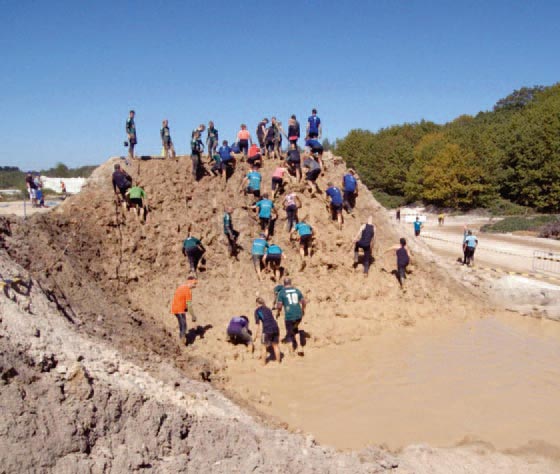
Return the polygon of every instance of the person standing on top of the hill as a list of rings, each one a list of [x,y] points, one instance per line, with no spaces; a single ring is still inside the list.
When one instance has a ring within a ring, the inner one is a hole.
[[[268,246],[264,260],[264,262],[266,269],[272,271],[273,275],[273,281],[279,281],[281,274],[281,265],[282,259],[285,259],[282,249],[276,244],[273,243]]]
[[[289,148],[286,161],[289,171],[291,175],[296,177],[298,183],[300,182],[302,177],[301,164],[301,156],[297,145],[292,143]]]
[[[191,142],[191,147],[192,175],[194,180],[197,181],[201,178],[202,170],[202,152],[204,148],[201,138],[201,132],[194,130]]]
[[[237,141],[240,147],[240,151],[246,159],[248,153],[249,147],[252,143],[251,135],[247,128],[246,124],[241,124],[240,129],[237,134]]]
[[[267,134],[267,128],[268,120],[267,118],[263,118],[263,119],[258,125],[256,130],[256,134],[261,152],[264,156],[265,150],[265,138]]]
[[[162,127],[160,131],[160,134],[164,151],[164,156],[166,159],[171,157],[172,158],[176,157],[174,146],[170,134],[170,130],[168,125],[168,121],[166,118],[162,123]]]
[[[475,250],[478,244],[478,239],[473,234],[471,230],[467,230],[467,234],[464,238],[463,245],[464,258],[462,264],[468,266],[474,263],[474,256]]]
[[[332,220],[337,220],[339,229],[342,229],[343,221],[342,209],[343,203],[343,199],[342,194],[339,188],[335,187],[332,182],[328,182],[328,187],[326,191],[326,195],[330,198],[330,208]]]
[[[415,221],[414,222],[414,233],[417,238],[420,235],[423,225],[418,216],[417,216]]]
[[[252,352],[254,351],[254,346],[252,337],[251,332],[249,328],[249,319],[245,315],[232,317],[230,321],[227,328],[226,333],[229,342],[236,344],[240,343],[246,345],[248,349]]]
[[[354,245],[354,268],[358,265],[359,259],[359,250],[362,249],[364,253],[363,264],[364,276],[368,275],[371,259],[372,261],[372,248],[375,241],[375,227],[373,223],[373,217],[369,215],[367,223],[361,226],[353,241]]]
[[[118,163],[114,165],[114,171],[112,175],[112,181],[114,192],[118,199],[118,194],[117,189],[120,193],[123,201],[123,206],[128,209],[129,203],[126,194],[127,190],[132,187],[132,179],[121,167]]]
[[[305,266],[305,257],[310,256],[310,247],[312,243],[314,235],[313,229],[310,225],[303,221],[299,221],[295,226],[291,234],[297,233],[299,236],[299,249],[301,260],[301,270],[303,270]]]
[[[303,295],[299,289],[292,287],[291,278],[284,278],[284,288],[279,291],[278,298],[277,309],[284,308],[286,333],[286,342],[291,343],[292,353],[298,349],[296,335],[299,335],[299,348],[298,355],[304,356],[303,348],[305,345],[305,337],[304,333],[299,327],[305,313],[306,301]]]
[[[321,120],[317,115],[317,111],[314,107],[312,110],[312,115],[308,117],[307,130],[307,138],[314,139],[321,138],[322,132]]]
[[[319,193],[320,192],[316,182],[321,172],[321,166],[311,155],[307,155],[303,161],[303,168],[307,169],[305,177],[311,197],[314,197],[315,193]]]
[[[343,176],[342,185],[344,194],[343,195],[343,206],[347,213],[351,214],[356,204],[356,198],[358,194],[358,183],[355,175],[355,171],[350,168],[347,173]]]
[[[223,218],[223,231],[227,238],[228,242],[228,246],[229,256],[236,258],[238,249],[237,240],[239,236],[239,232],[233,228],[232,217],[233,208],[228,206],[225,210]]]
[[[310,152],[315,158],[318,162],[322,170],[326,169],[325,168],[322,158],[324,149],[321,143],[316,139],[306,139],[305,145],[310,151]]]
[[[253,166],[251,171],[245,177],[241,184],[241,190],[246,194],[252,194],[256,199],[260,198],[260,189],[261,185],[262,177],[258,170],[257,166]]]
[[[179,327],[179,338],[181,339],[186,338],[187,325],[186,322],[186,315],[187,311],[191,315],[192,323],[196,322],[196,316],[195,316],[192,304],[192,289],[196,288],[197,284],[197,279],[193,276],[189,276],[185,284],[180,285],[176,290],[172,302],[171,313],[175,315],[178,321]]]
[[[406,269],[410,262],[410,254],[406,246],[406,238],[400,238],[400,244],[389,248],[384,253],[391,251],[395,251],[397,260],[397,276],[401,289],[405,290],[404,285],[404,281],[406,278]]]
[[[268,347],[272,347],[276,361],[281,364],[281,356],[278,344],[279,342],[279,328],[277,323],[270,308],[266,306],[263,298],[257,296],[256,301],[257,307],[254,312],[256,328],[255,339],[256,341],[259,335],[261,324],[262,322],[262,336],[261,340],[262,346],[262,356],[261,356],[263,365],[266,365],[267,361],[267,351]]]
[[[280,195],[284,190],[284,176],[288,173],[288,169],[280,165],[281,166],[277,166],[273,173],[271,180],[271,188],[273,192],[273,199],[275,199],[279,193]]]
[[[135,110],[130,110],[128,118],[126,122],[126,131],[128,142],[128,158],[133,160],[134,156],[134,149],[137,142],[137,136],[134,118],[135,118]]]
[[[287,231],[290,232],[295,224],[298,222],[298,218],[297,211],[302,205],[301,201],[294,191],[288,193],[285,197],[283,202],[283,206],[286,212],[287,227]]]
[[[277,153],[277,146],[279,142],[280,132],[276,118],[272,116],[271,123],[266,132],[265,145],[267,159],[274,159],[278,158]]]
[[[221,147],[219,148],[218,153],[220,155],[221,163],[221,168],[222,180],[225,182],[232,175],[235,165],[235,160],[233,154],[232,148],[228,145],[228,141],[224,140]]]
[[[271,233],[271,226],[272,222],[277,218],[277,213],[274,207],[274,203],[269,199],[268,193],[264,193],[261,200],[260,200],[252,207],[254,210],[258,210],[258,214],[261,231],[264,232],[267,239]]]
[[[129,204],[132,209],[134,209],[136,217],[140,219],[145,223],[147,215],[147,197],[145,192],[140,186],[140,182],[136,182],[135,186],[128,189],[125,194],[128,199]]]
[[[202,133],[206,130],[206,126],[204,124],[200,124],[199,126],[194,129],[193,130],[191,134],[191,138],[194,138],[195,134],[196,133],[198,132],[200,140],[202,136]]]
[[[259,237],[253,240],[251,252],[253,265],[257,274],[259,280],[262,280],[262,269],[264,265],[264,257],[269,246],[264,233],[260,233]]]
[[[199,263],[206,250],[205,249],[200,240],[191,235],[189,231],[187,238],[183,242],[182,252],[188,259],[189,263],[190,273],[196,275]]]
[[[216,152],[219,142],[218,131],[215,127],[213,121],[209,121],[207,130],[206,147],[208,155],[208,159],[210,160]]]
[[[288,124],[288,139],[291,145],[297,146],[297,143],[300,137],[300,125],[296,118],[295,114],[290,117]]]

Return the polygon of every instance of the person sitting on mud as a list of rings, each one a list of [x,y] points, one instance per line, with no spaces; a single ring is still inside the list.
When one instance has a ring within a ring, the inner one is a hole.
[[[283,207],[286,212],[287,227],[287,231],[291,232],[293,227],[298,221],[298,216],[297,214],[298,210],[302,205],[301,201],[295,192],[292,191],[287,194],[284,199],[283,203]]]
[[[226,207],[223,218],[223,230],[226,237],[228,241],[228,248],[229,256],[233,258],[237,257],[238,247],[237,240],[239,236],[239,232],[233,228],[232,217],[233,207]]]
[[[257,341],[261,330],[261,322],[262,324],[262,334],[261,338],[262,348],[262,364],[266,366],[268,348],[272,348],[275,358],[278,363],[281,363],[281,356],[279,348],[279,328],[277,323],[270,308],[266,306],[263,298],[257,296],[256,301],[257,307],[254,312],[256,328],[255,339]]]
[[[183,246],[182,251],[185,256],[187,256],[189,263],[189,272],[195,275],[197,274],[198,265],[203,256],[205,252],[205,249],[200,240],[192,236],[189,231],[188,237],[183,241]]]
[[[260,198],[260,190],[262,178],[261,174],[258,172],[258,168],[254,165],[251,170],[242,181],[240,191],[244,191],[245,194],[252,194],[256,198]]]
[[[478,244],[478,239],[473,234],[471,230],[467,230],[467,234],[464,238],[463,247],[464,256],[462,264],[469,266],[474,262],[474,256],[475,250]]]
[[[310,225],[303,221],[296,223],[291,235],[299,235],[299,251],[301,259],[301,270],[303,270],[305,266],[305,257],[310,256],[310,248],[313,241],[314,233],[313,229]]]
[[[314,197],[315,193],[319,193],[320,191],[318,187],[316,182],[318,178],[321,173],[321,166],[312,156],[308,155],[303,162],[303,168],[307,169],[305,178],[307,183],[309,192],[311,197]]]
[[[282,194],[284,191],[284,175],[288,173],[288,169],[282,166],[278,166],[273,173],[271,180],[271,188],[273,192],[273,199],[275,199],[278,194]]]
[[[358,195],[358,183],[353,169],[349,169],[347,173],[343,177],[342,184],[343,194],[343,207],[349,215],[351,214],[356,205],[356,198]]]
[[[235,344],[245,344],[252,353],[254,350],[254,346],[252,337],[251,332],[249,328],[249,320],[246,316],[242,315],[231,318],[226,331],[228,342]]]
[[[261,233],[259,237],[253,240],[251,253],[253,265],[257,274],[259,280],[262,280],[262,268],[264,265],[264,257],[269,246],[264,233]]]
[[[404,281],[406,278],[406,269],[410,262],[410,254],[406,246],[406,238],[400,238],[400,244],[389,248],[384,253],[391,251],[395,251],[397,260],[397,269],[396,273],[401,289],[405,290]]]
[[[148,205],[147,204],[147,197],[145,192],[140,186],[140,182],[136,182],[136,185],[128,189],[125,194],[128,200],[130,206],[134,211],[137,219],[141,219],[142,223],[146,221]]]
[[[305,345],[305,334],[299,327],[305,313],[306,301],[299,289],[292,287],[291,278],[284,278],[284,288],[279,291],[278,298],[277,308],[280,309],[284,308],[286,335],[285,339],[287,343],[291,343],[292,353],[296,352],[298,348],[298,344],[295,336],[299,334],[299,348],[298,355],[303,356],[304,354],[303,348]]]
[[[261,200],[259,200],[256,204],[252,206],[252,209],[258,210],[258,214],[260,227],[262,232],[264,232],[267,239],[272,233],[272,226],[273,221],[277,218],[277,214],[274,208],[274,204],[268,197],[268,193],[264,193]]]
[[[337,221],[339,229],[342,229],[343,221],[342,209],[343,207],[343,199],[342,194],[339,188],[335,187],[332,182],[329,182],[326,192],[327,197],[330,199],[330,208],[332,219]]]
[[[359,250],[362,249],[364,253],[363,262],[363,266],[364,276],[368,276],[369,268],[372,258],[372,252],[373,244],[375,241],[375,227],[373,223],[373,217],[369,215],[367,223],[361,226],[353,241],[354,245],[354,269],[358,265],[359,259]]]
[[[297,182],[301,182],[302,177],[301,162],[301,156],[297,146],[295,143],[292,143],[288,151],[286,163],[287,164],[289,173],[297,179]]]
[[[130,207],[126,193],[132,185],[132,179],[129,174],[122,170],[120,164],[114,164],[114,171],[112,175],[112,181],[114,192],[118,200],[118,193],[119,191],[122,198],[123,207],[127,208]]]
[[[274,244],[270,244],[266,250],[266,254],[263,258],[263,262],[265,266],[265,271],[271,271],[273,275],[272,277],[274,281],[279,281],[281,274],[281,266],[282,260],[286,258],[282,250],[278,245]]]
[[[254,143],[253,143],[249,149],[248,154],[247,162],[249,166],[254,167],[254,166],[258,168],[262,166],[262,158],[261,151],[258,145]]]
[[[195,316],[192,304],[192,289],[196,288],[197,282],[196,278],[193,276],[189,276],[186,282],[178,287],[175,292],[172,302],[171,313],[175,315],[178,321],[179,327],[179,338],[181,339],[186,338],[187,325],[186,322],[186,315],[187,311],[191,315],[192,323],[196,322],[196,316]],[[186,339],[185,343],[189,342]]]

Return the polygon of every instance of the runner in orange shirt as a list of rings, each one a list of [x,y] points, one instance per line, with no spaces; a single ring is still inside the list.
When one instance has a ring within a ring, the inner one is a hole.
[[[174,295],[171,308],[171,313],[175,315],[178,321],[180,334],[179,335],[180,339],[186,337],[187,324],[186,323],[186,313],[188,312],[191,314],[192,322],[196,322],[196,317],[192,305],[192,289],[196,287],[197,283],[197,279],[193,276],[189,276],[186,282],[177,288]]]

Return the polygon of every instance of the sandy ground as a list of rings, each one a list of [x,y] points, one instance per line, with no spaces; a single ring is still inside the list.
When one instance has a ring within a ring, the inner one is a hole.
[[[30,216],[39,213],[45,213],[50,211],[54,207],[60,203],[60,201],[49,200],[45,203],[47,207],[35,207],[37,208],[32,207],[29,201],[12,201],[6,202],[0,201],[0,215],[13,215],[21,217],[25,215]]]

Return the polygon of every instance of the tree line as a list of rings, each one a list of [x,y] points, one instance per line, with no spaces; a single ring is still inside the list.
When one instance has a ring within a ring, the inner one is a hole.
[[[37,171],[32,171],[33,174],[38,173],[43,176],[66,178],[79,177],[89,177],[93,171],[98,166],[84,166],[76,168],[70,168],[62,163],[58,163],[53,167],[48,169]],[[17,167],[7,166],[2,166],[0,169],[0,189],[6,189],[13,188],[23,190],[26,188],[25,182],[26,172],[22,171]]]
[[[364,130],[353,130],[343,139],[336,142],[336,152],[347,160],[348,164],[356,169],[364,182],[370,189],[398,197],[405,203],[420,201],[440,207],[463,209],[489,207],[497,200],[505,200],[543,212],[560,212],[560,83],[547,87],[539,86],[519,89],[496,103],[492,111],[480,112],[475,116],[463,115],[446,124],[440,125],[427,121],[384,128],[375,133]]]

